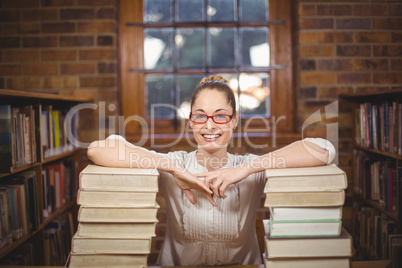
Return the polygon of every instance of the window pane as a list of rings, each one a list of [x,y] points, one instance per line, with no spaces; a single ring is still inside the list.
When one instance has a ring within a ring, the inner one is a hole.
[[[146,75],[146,86],[148,103],[147,104],[147,114],[148,118],[173,118],[175,110],[173,106],[174,102],[173,90],[174,88],[173,79],[173,75]]]
[[[184,118],[188,119],[189,114],[191,111],[191,100],[193,92],[198,85],[200,81],[203,77],[206,77],[203,75],[180,75],[178,76],[179,96],[179,103],[178,118]]]
[[[207,9],[208,20],[211,21],[233,21],[237,19],[236,16],[236,0],[210,0]]]
[[[268,39],[268,28],[264,27],[260,27],[258,28],[244,28],[240,29],[241,34],[242,52],[242,62],[245,67],[268,67],[270,60],[269,48]]]
[[[240,20],[243,21],[267,21],[268,19],[268,0],[240,0]]]
[[[204,9],[204,1],[202,0],[178,0],[178,13],[177,11],[178,16],[177,21],[182,22],[186,22],[203,21],[205,20]]]
[[[179,68],[184,68],[195,67],[202,68],[205,64],[204,58],[205,50],[204,39],[205,41],[205,32],[204,28],[183,28],[177,30],[175,41],[178,50],[179,62]]]
[[[172,61],[173,47],[173,29],[145,29],[144,50],[144,63],[145,69],[172,69],[173,65]]]
[[[161,23],[172,22],[172,0],[146,0],[144,1],[145,5],[145,9],[144,22],[147,23]]]
[[[235,28],[209,28],[209,37],[210,43],[209,56],[210,66],[215,67],[235,67]]]
[[[266,117],[270,116],[270,97],[269,80],[269,76],[267,73],[249,74],[245,73],[241,73],[239,79],[239,84],[240,92],[239,103],[240,107],[241,115],[245,117],[257,116],[261,116]]]

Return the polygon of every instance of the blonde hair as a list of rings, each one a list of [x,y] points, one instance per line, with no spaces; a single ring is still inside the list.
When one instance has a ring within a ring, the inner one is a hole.
[[[227,85],[227,80],[225,79],[221,76],[211,76],[207,77],[204,77],[199,83],[199,84],[194,91],[193,94],[191,102],[191,110],[196,100],[196,99],[201,91],[205,89],[213,89],[218,91],[224,93],[228,101],[228,103],[232,108],[232,112],[233,110],[232,116],[235,115],[236,111],[236,105],[235,96],[232,89]]]

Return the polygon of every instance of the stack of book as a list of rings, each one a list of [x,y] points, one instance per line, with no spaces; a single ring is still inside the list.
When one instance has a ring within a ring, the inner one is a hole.
[[[267,267],[350,267],[350,258],[353,252],[352,237],[342,226],[342,209],[345,199],[345,190],[347,186],[346,174],[334,164],[325,166],[300,168],[272,169],[266,171],[267,181],[264,191],[266,196],[264,206],[270,208],[270,220],[264,220],[265,238],[265,256],[264,260]]]
[[[111,168],[89,165],[80,174],[79,188],[77,201],[80,206],[78,214],[78,229],[72,239],[69,267],[147,267],[147,257],[150,252],[152,238],[155,234],[155,229],[157,221],[156,214],[159,207],[156,201],[156,195],[158,191],[158,171],[153,169]]]

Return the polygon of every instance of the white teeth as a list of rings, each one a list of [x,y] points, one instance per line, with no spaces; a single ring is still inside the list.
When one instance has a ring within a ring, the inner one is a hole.
[[[218,138],[220,135],[208,135],[204,134],[203,136],[208,139]]]

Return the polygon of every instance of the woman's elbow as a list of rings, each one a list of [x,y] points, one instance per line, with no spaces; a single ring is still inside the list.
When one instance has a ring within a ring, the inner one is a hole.
[[[88,146],[87,151],[87,155],[90,160],[94,162],[96,161],[95,157],[97,154],[96,152],[99,147],[99,141],[95,141],[93,142]]]

